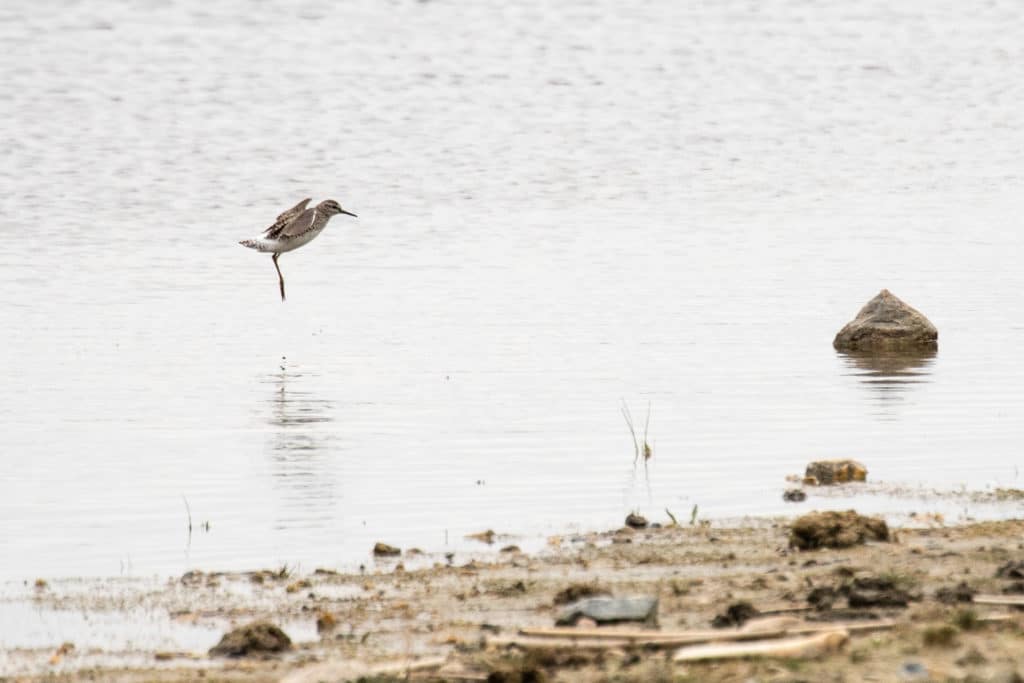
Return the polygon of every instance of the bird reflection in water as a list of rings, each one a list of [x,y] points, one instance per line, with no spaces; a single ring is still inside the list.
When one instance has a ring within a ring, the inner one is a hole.
[[[878,402],[886,406],[906,400],[907,395],[915,386],[929,382],[937,352],[933,349],[907,352],[838,352],[838,356],[859,380],[871,390],[873,395]]]
[[[318,397],[309,387],[315,381],[316,377],[303,374],[282,364],[280,371],[265,380],[274,388],[269,400],[269,448],[272,462],[271,473],[275,488],[282,493],[285,514],[278,524],[279,528],[310,527],[324,526],[331,518],[336,496],[336,484],[329,454],[333,433],[324,427],[332,421],[333,406],[330,401]]]

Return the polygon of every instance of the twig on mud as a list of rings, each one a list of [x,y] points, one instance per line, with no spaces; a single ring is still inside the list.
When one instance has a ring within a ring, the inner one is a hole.
[[[670,510],[666,507],[665,510],[666,513],[671,520],[672,524],[672,526],[679,526],[679,524],[676,518]]]

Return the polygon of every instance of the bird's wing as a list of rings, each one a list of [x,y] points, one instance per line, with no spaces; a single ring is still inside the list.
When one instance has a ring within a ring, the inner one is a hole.
[[[276,219],[273,225],[265,230],[264,234],[271,238],[277,237],[285,227],[305,210],[312,198],[306,198],[293,207],[281,213]]]
[[[296,218],[285,226],[281,231],[278,237],[282,238],[293,237],[300,235],[310,229],[313,225],[317,212],[315,208],[304,211]]]

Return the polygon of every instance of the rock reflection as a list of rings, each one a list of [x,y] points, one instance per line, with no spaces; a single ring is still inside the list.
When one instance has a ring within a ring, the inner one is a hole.
[[[268,402],[270,409],[268,421],[273,428],[269,434],[269,449],[272,461],[271,473],[275,489],[281,492],[286,513],[279,521],[278,528],[311,527],[324,525],[330,518],[336,495],[336,483],[328,454],[332,435],[324,426],[332,421],[333,404],[305,388],[313,378],[283,367],[281,372],[269,379],[275,390]]]
[[[906,393],[915,385],[928,382],[937,352],[933,350],[920,350],[909,352],[838,352],[839,357],[858,379],[872,390],[879,401],[886,403],[904,400]]]

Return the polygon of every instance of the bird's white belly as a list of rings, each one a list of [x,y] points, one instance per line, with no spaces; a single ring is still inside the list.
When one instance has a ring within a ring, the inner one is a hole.
[[[311,230],[301,235],[294,237],[281,240],[277,239],[258,238],[247,241],[250,243],[245,246],[250,246],[262,252],[282,253],[294,250],[306,244],[314,239],[322,230]]]

